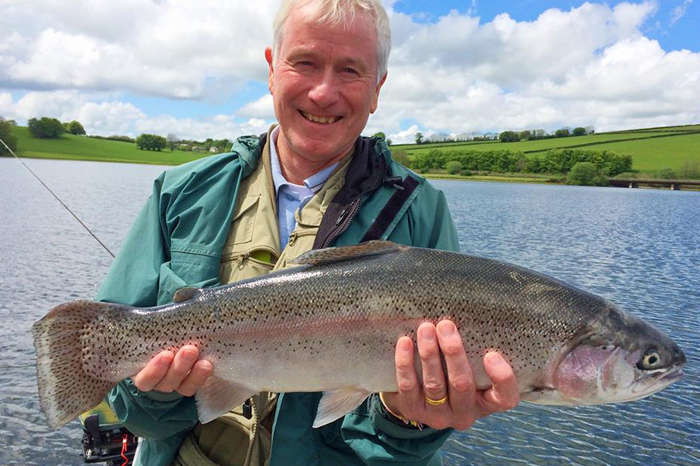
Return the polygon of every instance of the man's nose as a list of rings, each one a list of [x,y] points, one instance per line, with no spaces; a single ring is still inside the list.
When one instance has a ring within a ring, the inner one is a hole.
[[[318,75],[316,81],[308,94],[310,99],[317,105],[322,108],[328,107],[336,102],[339,97],[339,87],[340,83],[332,70],[324,70],[324,72]]]

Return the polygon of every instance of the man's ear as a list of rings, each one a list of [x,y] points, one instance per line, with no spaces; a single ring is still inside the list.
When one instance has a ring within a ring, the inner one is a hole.
[[[387,77],[388,72],[387,74],[386,72],[377,85],[374,92],[373,101],[370,109],[370,113],[372,114],[376,111],[378,104],[378,99],[381,88],[385,82]]]
[[[265,50],[265,57],[267,62],[269,66],[268,87],[271,94],[273,94],[273,90],[274,74],[273,61],[272,50],[269,46]]]

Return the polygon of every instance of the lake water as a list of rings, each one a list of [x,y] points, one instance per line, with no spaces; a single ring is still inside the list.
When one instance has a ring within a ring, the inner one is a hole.
[[[641,401],[613,406],[577,408],[536,407],[523,404],[514,411],[479,421],[471,430],[453,435],[445,448],[446,465],[699,465],[700,458],[700,193],[672,191],[439,181],[434,183],[446,192],[459,232],[462,251],[512,262],[558,278],[615,301],[618,305],[652,322],[671,335],[683,347],[688,360],[684,379],[660,393]],[[0,363],[0,465],[79,465],[81,429],[76,421],[55,432],[49,431],[38,404],[30,326],[56,304],[74,299],[94,297],[112,259],[16,160],[0,158],[0,354],[6,355]],[[164,168],[155,166],[57,161],[25,160],[57,193],[114,253],[151,189],[151,180]]]

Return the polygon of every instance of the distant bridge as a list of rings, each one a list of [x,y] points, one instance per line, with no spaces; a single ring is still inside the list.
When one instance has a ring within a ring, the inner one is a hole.
[[[625,178],[611,178],[609,182],[611,186],[617,187],[638,188],[640,185],[656,187],[664,187],[673,190],[681,190],[681,186],[692,187],[691,189],[700,189],[700,180],[665,179]]]

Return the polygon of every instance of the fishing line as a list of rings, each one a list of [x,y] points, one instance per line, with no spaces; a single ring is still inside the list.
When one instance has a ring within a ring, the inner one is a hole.
[[[24,166],[56,199],[85,229],[89,233],[110,255],[113,259],[115,256],[109,249],[80,219],[44,182],[40,179],[38,175],[27,166],[9,147],[1,138],[0,143]]]

